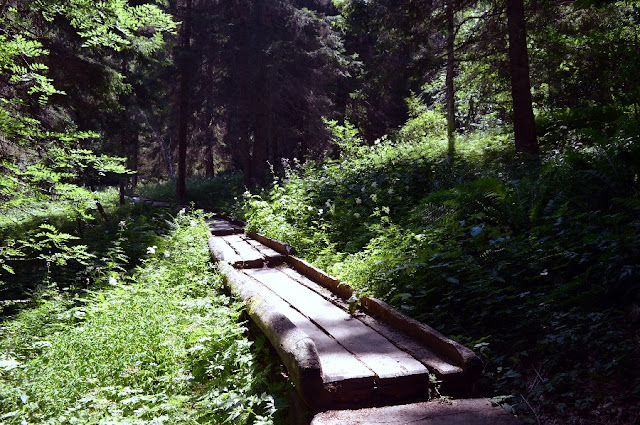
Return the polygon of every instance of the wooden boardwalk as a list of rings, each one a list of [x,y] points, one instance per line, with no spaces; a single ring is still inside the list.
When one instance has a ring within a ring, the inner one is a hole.
[[[362,300],[362,308],[351,315],[347,299],[353,291],[301,260],[290,255],[291,247],[258,235],[245,235],[241,226],[219,219],[208,221],[213,234],[208,244],[232,292],[245,301],[250,316],[267,337],[279,354],[306,410],[311,413],[325,412],[314,419],[313,424],[334,423],[345,411],[362,419],[354,422],[350,419],[346,423],[394,423],[391,412],[387,422],[379,422],[379,410],[370,410],[377,406],[415,406],[418,417],[424,410],[433,388],[433,377],[441,381],[444,389],[459,394],[470,393],[480,372],[481,363],[470,350],[446,338],[427,326],[407,318],[380,301],[368,298]],[[487,412],[485,405],[484,411],[508,420],[499,409],[490,408]],[[388,411],[411,415],[411,407]],[[471,424],[504,423],[466,421]],[[378,418],[367,421],[367,413]],[[424,402],[412,405],[406,403]]]

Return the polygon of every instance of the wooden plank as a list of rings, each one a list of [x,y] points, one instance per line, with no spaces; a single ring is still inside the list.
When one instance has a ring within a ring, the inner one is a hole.
[[[226,221],[218,219],[211,219],[206,221],[207,222],[211,231],[212,235],[219,236],[230,235],[241,232],[242,229]]]
[[[251,238],[256,240],[264,245],[265,245],[284,255],[293,255],[297,252],[291,245],[276,240],[254,232],[248,232],[247,235]]]
[[[244,239],[252,246],[257,249],[260,253],[270,265],[277,265],[283,263],[286,256],[272,249],[256,240],[247,237]]]
[[[350,286],[343,283],[307,262],[290,254],[287,258],[287,263],[294,269],[301,274],[318,283],[330,290],[334,293],[346,300],[353,295],[353,290]]]
[[[380,332],[391,340],[390,335],[384,334],[382,330],[388,330],[393,333],[395,328],[401,335],[405,333],[408,337],[394,343],[431,368],[443,382],[442,388],[450,394],[463,395],[471,393],[482,372],[482,363],[472,350],[446,337],[427,325],[417,321],[399,312],[380,300],[371,297],[363,296],[360,300],[360,310],[385,326]],[[353,291],[348,285],[344,284],[308,263],[293,256],[289,256],[286,261],[297,271],[311,280],[326,288],[344,300],[350,297]],[[428,352],[419,348],[420,346],[428,347]]]
[[[332,410],[323,412],[316,415],[311,422],[311,425],[342,425],[347,424],[370,425],[404,425],[408,424],[417,425],[513,425],[523,424],[518,419],[501,408],[493,405],[489,399],[467,399],[465,400],[436,400],[428,402],[348,410]]]
[[[265,287],[252,276],[251,269],[242,271],[255,285],[254,290],[256,294],[269,303],[270,306],[286,317],[300,330],[310,337],[315,344],[319,355],[323,374],[323,382],[328,383],[353,379],[362,380],[363,385],[373,388],[375,374],[337,342],[284,300]]]
[[[245,302],[248,313],[256,324],[271,342],[285,364],[298,391],[307,404],[317,410],[328,405],[336,406],[351,405],[369,400],[377,393],[375,374],[350,353],[308,319],[271,290],[241,270],[237,270],[225,262],[220,262],[219,266],[231,291]],[[316,384],[316,375],[320,385]]]
[[[438,377],[442,379],[449,375],[457,374],[461,374],[463,369],[458,366],[453,365],[446,359],[436,354],[426,346],[422,344],[417,340],[385,323],[381,322],[370,316],[365,314],[358,316],[358,319],[388,339],[395,345],[402,350],[408,353],[430,369],[435,372]]]
[[[385,337],[400,349],[408,353],[437,374],[439,378],[446,379],[446,375],[458,374],[462,373],[462,368],[452,364],[445,357],[437,355],[428,347],[406,333],[390,325],[380,321],[366,314],[358,314],[356,318]],[[346,309],[348,308],[347,303],[343,300],[324,287],[299,274],[290,268],[281,268],[282,272],[303,285],[327,299],[334,304]]]
[[[357,356],[368,367],[375,372],[381,381],[407,376],[418,375],[425,378],[429,375],[427,368],[411,356],[395,347],[391,342],[367,326],[321,296],[292,279],[288,275],[277,269],[246,270],[246,273],[260,281],[290,304],[300,311],[335,339],[350,352]]]
[[[405,332],[418,341],[427,346],[441,357],[446,359],[450,363],[460,367],[462,372],[438,376],[442,378],[447,377],[443,382],[443,389],[449,394],[454,394],[459,396],[472,393],[475,385],[482,372],[482,363],[474,352],[461,344],[446,337],[427,325],[419,322],[401,313],[382,301],[371,297],[363,297],[361,301],[367,313],[385,323]]]
[[[233,294],[244,301],[248,314],[270,341],[285,365],[287,369],[289,376],[300,396],[307,406],[321,407],[326,401],[320,359],[314,342],[307,334],[303,332],[281,313],[277,310],[277,306],[285,303],[277,295],[245,274],[235,269],[229,264],[225,262],[218,262],[218,268],[225,277],[225,282]]]
[[[368,368],[334,339],[329,336],[302,314],[293,308],[282,299],[282,304],[278,305],[278,310],[301,330],[307,334],[315,343],[320,359],[323,375],[323,382],[328,383],[334,383],[339,381],[354,380],[361,381],[361,385],[365,387],[373,388],[375,375],[373,371]]]
[[[265,258],[256,248],[252,246],[245,240],[245,236],[236,234],[232,235],[224,236],[219,237],[228,244],[241,258],[241,262],[234,264],[234,267],[239,268],[256,268],[263,267]]]
[[[233,248],[221,237],[216,236],[212,236],[209,240],[209,247],[211,252],[215,258],[219,261],[224,261],[231,264],[241,263],[243,260]]]
[[[284,273],[287,274],[290,278],[312,290],[339,307],[348,312],[348,303],[329,289],[315,282],[303,275],[288,267],[283,267],[279,269]]]

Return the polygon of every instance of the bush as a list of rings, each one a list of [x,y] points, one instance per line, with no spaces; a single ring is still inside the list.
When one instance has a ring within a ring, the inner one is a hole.
[[[627,136],[593,140],[588,143],[548,151],[535,163],[515,155],[507,134],[476,133],[460,138],[455,159],[447,158],[444,138],[399,139],[360,149],[357,154],[318,165],[309,163],[290,169],[284,179],[278,179],[270,190],[245,197],[245,216],[252,228],[292,244],[307,259],[363,292],[378,296],[412,316],[479,351],[486,363],[481,387],[485,396],[495,397],[512,410],[523,412],[534,406],[542,415],[596,415],[595,404],[603,412],[625,411],[628,419],[640,413],[608,395],[628,394],[631,401],[640,397],[636,364],[640,355],[633,341],[638,334],[629,318],[640,303],[640,223],[639,142]],[[597,389],[606,382],[607,393]]]

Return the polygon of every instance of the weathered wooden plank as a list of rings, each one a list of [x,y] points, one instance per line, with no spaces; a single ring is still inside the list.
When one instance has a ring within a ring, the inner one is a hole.
[[[361,310],[368,315],[389,326],[407,334],[419,344],[429,348],[438,358],[443,359],[445,363],[439,363],[433,359],[431,365],[439,378],[443,379],[443,387],[450,394],[458,395],[472,393],[475,383],[481,375],[482,363],[473,351],[446,337],[427,325],[417,321],[401,313],[382,301],[371,297],[364,296],[360,298]],[[293,256],[288,256],[287,261],[295,270],[334,293],[344,300],[348,299],[353,293],[352,288],[302,260]],[[416,354],[416,358],[426,361],[429,357],[425,357],[425,352],[414,352],[408,350],[412,355]],[[460,368],[460,372],[445,366],[447,363]]]
[[[306,317],[277,295],[271,292],[267,292],[261,288],[264,284],[254,279],[246,270],[241,272],[254,282],[247,282],[256,286],[253,289],[255,295],[268,302],[270,306],[288,319],[300,330],[312,339],[316,347],[322,369],[323,382],[328,383],[352,379],[363,380],[363,385],[373,388],[374,378],[374,373],[358,360],[335,340],[325,333]]]
[[[307,262],[294,256],[289,256],[287,259],[287,263],[298,272],[303,275],[327,288],[345,300],[352,296],[353,290],[350,286],[342,283],[340,281],[315,267]]]
[[[282,267],[280,270],[294,280],[305,286],[346,311],[348,311],[348,303],[340,297],[327,288],[315,282],[303,275],[288,267]]]
[[[241,228],[227,221],[218,219],[210,219],[206,221],[210,229],[212,234],[216,236],[221,236],[230,235],[243,232]]]
[[[449,394],[462,395],[472,393],[475,385],[482,372],[482,362],[473,351],[459,343],[448,338],[429,326],[401,313],[382,301],[371,297],[363,297],[361,301],[367,314],[389,325],[406,333],[444,359],[448,362],[461,368],[461,373],[453,373],[446,375],[439,375],[440,379],[446,377],[443,381],[443,389]]]
[[[212,254],[218,261],[222,261],[226,262],[230,264],[237,264],[243,262],[243,258],[221,237],[216,236],[212,236],[208,241],[210,250]]]
[[[241,257],[241,261],[237,263],[233,263],[234,267],[239,268],[258,268],[263,267],[265,258],[257,249],[252,246],[245,240],[245,236],[243,235],[234,234],[234,235],[223,236],[219,237],[230,246]]]
[[[301,330],[307,334],[314,342],[316,346],[322,368],[324,383],[334,383],[339,381],[354,380],[358,380],[361,386],[373,389],[375,374],[354,356],[343,347],[334,339],[329,336],[302,314],[293,308],[281,298],[282,304],[278,303],[278,311],[285,316]]]
[[[444,402],[439,400],[427,402],[353,410],[334,410],[320,413],[313,418],[311,425],[342,425],[346,424],[373,425],[385,424],[390,425],[404,425],[408,424],[417,425],[519,425],[520,421],[500,407],[494,407],[488,399],[468,399],[466,400],[451,400]]]
[[[262,257],[257,249],[250,244],[249,244],[244,235],[237,235],[233,235],[223,236],[222,239],[226,241],[230,245],[246,260],[250,260],[257,257]]]
[[[406,333],[374,318],[365,314],[358,314],[356,318],[382,335],[399,348],[409,354],[431,370],[436,373],[439,378],[444,379],[453,374],[458,374],[462,373],[462,369],[458,366],[452,364],[447,358],[438,355],[422,343]],[[289,268],[283,268],[280,270],[291,278],[327,299],[334,304],[346,309],[348,308],[347,303],[326,288]]]
[[[262,244],[271,248],[283,255],[294,255],[297,251],[290,245],[265,236],[254,232],[248,232],[247,234],[250,238],[254,239]]]
[[[286,256],[264,245],[256,240],[246,237],[245,240],[252,246],[259,251],[262,256],[263,256],[270,266],[274,266],[280,264],[284,261]]]
[[[264,284],[275,292],[286,301],[293,305],[334,338],[344,347],[355,355],[365,364],[376,373],[380,380],[380,384],[384,385],[384,381],[390,379],[397,379],[405,376],[418,375],[425,378],[429,375],[427,368],[411,356],[397,348],[381,335],[316,293],[298,283],[284,273],[277,269],[262,269],[258,270],[246,270],[248,274]]]
[[[218,262],[218,268],[225,277],[226,282],[232,293],[246,303],[248,314],[270,341],[285,365],[291,379],[304,403],[315,408],[321,406],[325,401],[325,392],[322,380],[322,370],[319,356],[314,341],[278,310],[285,303],[278,297],[266,288],[225,262]]]

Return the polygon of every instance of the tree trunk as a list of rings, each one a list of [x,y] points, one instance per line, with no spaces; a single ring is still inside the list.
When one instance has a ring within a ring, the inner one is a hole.
[[[268,111],[266,97],[267,86],[263,84],[264,89],[259,91],[261,97],[256,101],[255,122],[255,129],[252,158],[253,183],[259,185],[265,184],[266,178],[266,172],[268,137]]]
[[[126,140],[128,135],[127,132],[127,120],[128,120],[126,108],[123,107],[121,114],[121,128],[119,153],[121,157],[128,159],[127,145]],[[127,176],[121,174],[119,177],[119,205],[121,206],[125,205],[125,201]],[[127,58],[125,53],[122,60],[121,71],[123,79],[126,79],[126,74],[128,66]],[[124,107],[124,99],[122,95],[119,103]],[[127,159],[126,166],[129,161]]]
[[[447,125],[448,150],[448,154],[451,158],[455,153],[455,96],[454,79],[455,65],[454,44],[455,40],[453,0],[447,0],[446,8],[447,30],[447,55],[446,78],[446,93]]]
[[[468,106],[468,111],[465,124],[465,131],[469,132],[471,128],[474,119],[475,113],[475,102],[473,97],[469,97]]]
[[[507,21],[509,40],[509,53],[512,93],[514,120],[515,146],[517,152],[539,153],[539,148],[536,133],[532,103],[526,35],[524,8],[523,0],[507,0]]]
[[[215,173],[214,165],[213,150],[213,144],[214,142],[212,133],[209,129],[207,132],[207,138],[205,150],[205,175],[208,177],[213,177]]]
[[[139,138],[136,139],[133,146],[132,159],[132,170],[134,173],[131,178],[131,183],[133,191],[137,188],[138,182],[138,173],[139,157],[139,153],[140,145]]]
[[[250,104],[247,87],[246,74],[244,74],[238,78],[243,78],[240,83],[240,102],[239,100],[240,107],[237,113],[239,115],[238,126],[238,139],[237,143],[240,156],[242,163],[242,168],[244,181],[244,185],[247,189],[253,187],[252,158],[252,143],[250,131],[249,110]]]
[[[188,132],[189,108],[190,71],[190,54],[191,22],[190,24],[192,0],[186,0],[185,14],[182,24],[182,52],[180,78],[179,97],[178,149],[178,161],[176,187],[176,203],[182,203],[185,201],[186,191],[186,163]]]

